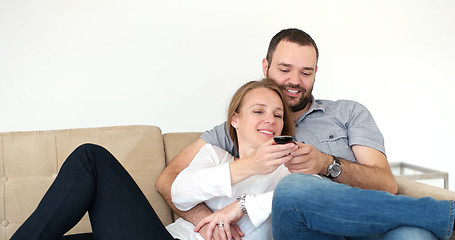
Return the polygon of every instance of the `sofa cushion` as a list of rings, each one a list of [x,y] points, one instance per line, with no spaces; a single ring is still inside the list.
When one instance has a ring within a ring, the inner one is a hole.
[[[186,147],[198,139],[199,139],[202,134],[201,132],[187,132],[183,133],[167,133],[163,135],[164,144],[165,150],[166,163],[169,164],[169,162],[173,160],[178,153],[180,152]]]
[[[198,139],[199,139],[202,134],[201,132],[186,132],[184,133],[167,133],[163,135],[164,144],[165,150],[166,164],[169,164],[175,157],[178,153],[179,153],[186,147]],[[177,213],[173,212],[173,219],[174,221],[179,217]]]

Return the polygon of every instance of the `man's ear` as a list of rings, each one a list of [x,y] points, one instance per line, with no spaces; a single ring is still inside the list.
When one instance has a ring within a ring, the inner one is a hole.
[[[267,77],[268,70],[269,64],[266,58],[265,57],[262,61],[262,68],[264,76]]]

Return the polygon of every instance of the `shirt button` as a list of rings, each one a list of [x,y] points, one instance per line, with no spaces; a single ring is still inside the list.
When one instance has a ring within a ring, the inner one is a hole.
[[[1,180],[5,182],[8,181],[8,177],[6,176],[4,176],[0,179],[3,179]]]
[[[9,222],[7,220],[3,220],[1,223],[3,227],[4,226],[5,227],[9,225]]]
[[[332,139],[335,137],[333,135],[329,135],[329,138]]]

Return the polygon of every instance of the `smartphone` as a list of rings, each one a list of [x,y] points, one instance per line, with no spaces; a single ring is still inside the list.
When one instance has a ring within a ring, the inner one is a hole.
[[[294,142],[293,137],[291,136],[276,136],[272,138],[275,140],[274,141],[276,142],[274,143],[280,144],[284,144]]]

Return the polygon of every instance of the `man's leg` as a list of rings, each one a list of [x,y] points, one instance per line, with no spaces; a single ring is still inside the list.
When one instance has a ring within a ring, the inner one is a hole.
[[[317,234],[326,234],[340,236],[364,236],[380,234],[402,226],[413,226],[422,228],[430,231],[441,239],[447,239],[452,232],[454,217],[454,201],[437,201],[431,198],[416,199],[404,196],[396,196],[383,191],[365,190],[354,188],[310,175],[298,174],[291,174],[280,181],[275,191],[272,210],[272,225],[275,240],[290,239],[302,239],[313,236]]]
[[[173,239],[164,227],[151,206],[133,179],[115,158],[104,148],[90,144],[86,144],[77,148],[64,163],[56,179],[43,198],[35,211],[18,230],[13,236],[11,240],[20,239],[58,239],[78,222],[88,210],[95,239]]]
[[[431,232],[427,230],[417,227],[407,226],[404,226],[393,229],[385,233],[383,233],[375,235],[363,237],[347,237],[344,239],[349,240],[401,240],[405,239],[420,240],[437,240],[437,237]]]

